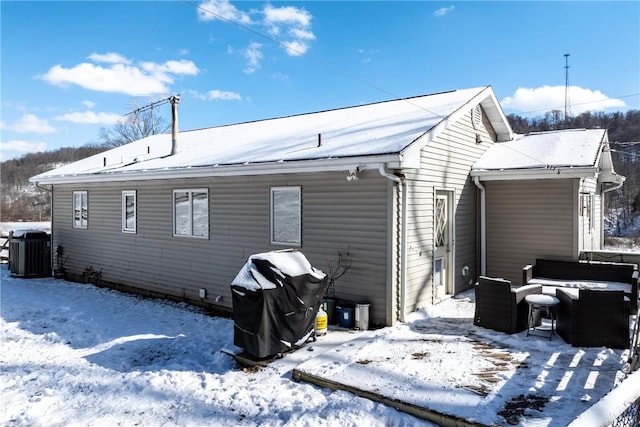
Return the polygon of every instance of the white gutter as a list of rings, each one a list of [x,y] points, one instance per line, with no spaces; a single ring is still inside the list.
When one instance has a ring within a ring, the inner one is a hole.
[[[124,169],[116,169],[111,172],[103,171],[91,173],[81,172],[64,175],[50,175],[46,173],[29,178],[30,182],[42,184],[70,184],[74,183],[138,181],[172,179],[189,178],[204,178],[230,176],[251,176],[260,175],[341,171],[353,169],[355,165],[378,165],[382,163],[394,167],[401,167],[401,160],[399,154],[380,155],[308,160],[300,160],[258,163],[248,163],[228,165],[217,165],[185,167],[181,166],[156,169],[142,169],[142,163],[137,164],[138,168]]]
[[[381,163],[378,169],[380,175],[390,180],[398,185],[402,191],[402,203],[400,215],[402,216],[401,221],[401,225],[402,229],[400,235],[401,242],[400,247],[400,293],[399,297],[400,301],[400,314],[398,319],[401,323],[405,321],[406,298],[407,258],[407,210],[406,206],[408,197],[407,192],[407,187],[404,178],[396,175],[388,171],[385,164]],[[391,301],[394,306],[396,301]]]
[[[486,190],[484,186],[480,181],[479,177],[475,175],[474,180],[475,185],[480,189],[480,231],[481,235],[480,252],[481,261],[480,270],[481,268],[480,275],[486,275]]]
[[[557,179],[580,178],[592,178],[597,176],[599,169],[595,167],[556,167],[545,169],[516,169],[510,170],[506,169],[486,170],[477,169],[470,172],[471,177],[480,177],[483,181],[520,180],[543,179]]]

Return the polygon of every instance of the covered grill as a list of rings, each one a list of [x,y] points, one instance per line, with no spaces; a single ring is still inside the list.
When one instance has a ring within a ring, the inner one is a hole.
[[[264,358],[285,352],[301,346],[314,334],[315,318],[327,286],[327,276],[321,271],[313,267],[301,252],[293,250],[282,250],[252,255],[231,283],[234,324],[234,344],[253,357]]]

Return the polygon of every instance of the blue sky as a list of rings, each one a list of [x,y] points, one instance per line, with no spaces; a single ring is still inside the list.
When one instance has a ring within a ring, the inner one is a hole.
[[[0,156],[4,160],[33,152],[97,142],[100,128],[110,128],[133,109],[180,93],[179,118],[180,131],[315,111],[462,88],[492,85],[505,112],[537,117],[553,109],[564,110],[565,82],[565,53],[569,53],[570,112],[575,115],[585,111],[624,111],[640,107],[640,2],[564,2],[355,1],[277,1],[268,2],[190,1],[79,1],[57,2],[1,1],[1,122]],[[166,104],[154,110],[170,122],[170,107]]]

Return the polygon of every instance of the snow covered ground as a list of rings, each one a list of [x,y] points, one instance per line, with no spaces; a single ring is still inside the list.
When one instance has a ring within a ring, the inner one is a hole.
[[[190,305],[147,299],[97,287],[53,279],[20,279],[11,277],[3,263],[0,290],[0,327],[2,339],[0,386],[3,409],[0,413],[0,426],[110,426],[115,425],[176,426],[231,425],[308,426],[396,426],[433,425],[392,408],[342,391],[332,391],[292,380],[292,371],[298,367],[321,370],[330,378],[348,381],[361,388],[377,387],[408,401],[427,398],[439,411],[457,413],[481,421],[496,420],[499,425],[507,422],[496,414],[507,400],[518,407],[513,397],[523,396],[527,407],[520,425],[564,425],[605,395],[623,377],[619,370],[628,352],[601,348],[579,349],[567,345],[559,338],[526,337],[525,332],[511,336],[472,326],[473,296],[468,293],[412,315],[408,322],[395,327],[363,332],[330,330],[328,334],[262,369],[241,369],[225,351],[234,351],[232,319],[211,317]],[[540,396],[540,410],[530,409]],[[326,360],[336,362],[329,369]]]
[[[242,370],[223,349],[234,351],[232,319],[210,317],[192,306],[146,299],[92,286],[53,279],[13,279],[3,263],[0,288],[0,326],[2,341],[0,356],[0,393],[2,397],[1,426],[112,426],[116,425],[173,426],[237,425],[344,426],[377,426],[430,425],[392,408],[343,392],[334,392],[291,380],[291,370],[304,361],[359,334],[352,331],[333,332],[260,370]]]

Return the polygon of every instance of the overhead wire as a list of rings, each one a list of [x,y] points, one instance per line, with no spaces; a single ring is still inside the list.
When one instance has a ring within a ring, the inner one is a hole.
[[[343,70],[325,61],[297,49],[275,38],[265,34],[239,22],[216,13],[208,9],[192,0],[181,0],[185,3],[201,11],[225,22],[229,23],[290,51],[294,52],[299,56],[303,57],[348,78],[363,84],[388,95],[396,99],[400,99],[420,109],[441,118],[446,116],[437,113],[414,103],[409,100],[379,86]],[[547,163],[531,156],[512,147],[506,147],[514,152],[545,164],[547,168],[551,168]],[[573,105],[582,105],[603,102],[611,98],[606,99],[579,103]],[[618,99],[636,96],[640,95],[640,93],[636,93],[612,98],[612,99]],[[543,111],[549,111],[549,109],[526,112],[521,114],[528,114]]]
[[[307,53],[299,50],[277,39],[260,32],[241,23],[218,14],[206,8],[192,0],[181,0],[185,3],[195,8],[222,20],[254,34],[262,38],[278,45],[287,50],[294,52],[299,56],[303,57],[335,72],[386,94],[396,99],[399,99],[408,103],[439,118],[445,118],[446,116],[430,110],[396,94],[377,85],[345,71],[329,63]]]

